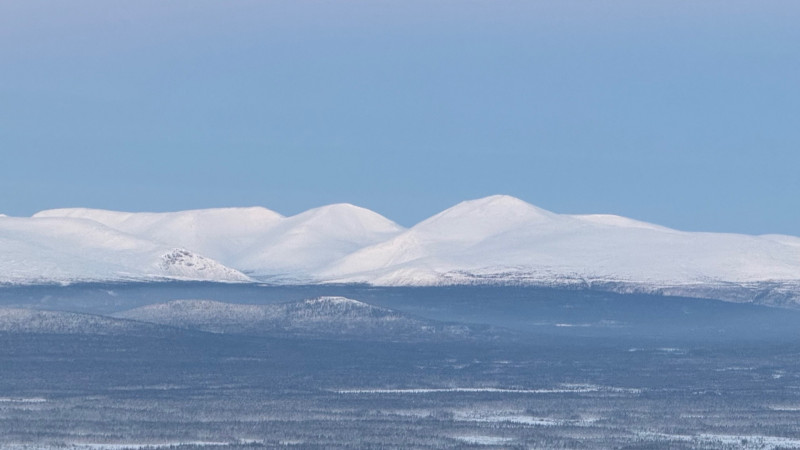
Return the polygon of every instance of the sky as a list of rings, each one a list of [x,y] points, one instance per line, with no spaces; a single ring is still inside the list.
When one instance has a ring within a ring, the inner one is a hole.
[[[261,205],[287,215],[330,203],[347,202],[366,207],[408,226],[461,201],[496,194],[509,194],[558,213],[612,213],[686,230],[800,235],[800,5],[797,1],[536,1],[474,0],[132,1],[80,0],[65,2],[26,0],[0,3],[0,213],[24,217],[42,209],[77,206],[132,211],[165,211],[212,207]]]

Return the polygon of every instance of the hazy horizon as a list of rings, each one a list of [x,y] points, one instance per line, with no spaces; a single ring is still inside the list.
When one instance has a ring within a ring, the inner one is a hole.
[[[799,5],[795,2],[574,2],[472,1],[302,2],[159,2],[111,3],[96,1],[56,3],[33,0],[0,4],[0,151],[5,163],[0,166],[0,213],[21,217],[49,208],[84,207],[132,211],[167,211],[215,207],[261,205],[287,215],[331,203],[346,202],[363,206],[408,226],[463,200],[504,192],[556,213],[612,213],[683,230],[800,235],[800,141],[795,118],[800,105]]]

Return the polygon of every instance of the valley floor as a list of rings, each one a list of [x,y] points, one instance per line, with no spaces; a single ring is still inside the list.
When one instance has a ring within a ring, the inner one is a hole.
[[[591,326],[535,328],[521,338],[494,342],[373,342],[355,339],[329,340],[202,333],[186,330],[164,335],[108,335],[0,333],[0,447],[14,449],[55,448],[85,449],[308,448],[656,448],[770,449],[800,447],[800,342],[790,332],[735,335],[737,328],[678,333],[632,331],[620,326],[593,333]],[[540,305],[535,322],[560,323],[578,319],[559,315]],[[719,315],[736,315],[721,303],[705,306]],[[628,320],[636,315],[623,303],[619,312],[628,311]],[[743,310],[744,317],[756,317],[755,311]]]

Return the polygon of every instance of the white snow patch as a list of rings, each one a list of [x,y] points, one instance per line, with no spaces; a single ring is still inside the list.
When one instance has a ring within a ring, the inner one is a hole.
[[[598,392],[602,391],[635,394],[639,394],[643,391],[633,388],[624,388],[601,386],[586,384],[564,384],[554,388],[532,389],[498,388],[496,387],[461,387],[439,388],[398,388],[384,389],[376,388],[354,389],[342,389],[332,391],[339,394],[426,394],[449,393],[498,393],[521,394],[552,394],[575,393],[583,393]]]
[[[63,443],[56,446],[48,445],[10,443],[4,444],[4,449],[11,450],[49,450],[55,448],[67,450],[156,450],[189,447],[234,447],[242,445],[248,445],[249,441],[222,442],[210,441],[199,441],[174,441],[139,443],[84,443],[80,442],[68,443]],[[262,441],[255,441],[256,445]]]
[[[768,405],[767,408],[774,411],[795,412],[800,412],[800,405]]]
[[[718,445],[727,445],[746,450],[785,448],[796,448],[800,447],[800,439],[775,436],[757,435],[735,435],[704,433],[696,435],[670,434],[651,432],[640,432],[639,437],[645,440],[657,441],[672,440],[691,443],[699,446]]]
[[[513,442],[513,438],[495,436],[483,435],[464,435],[460,436],[452,436],[452,438],[471,445],[500,445],[507,444]]]
[[[0,403],[42,403],[47,402],[47,399],[38,397],[23,398],[21,397],[0,397]]]
[[[538,417],[525,414],[519,411],[497,411],[468,410],[464,411],[455,411],[453,418],[457,421],[499,423],[513,423],[534,426],[541,426],[545,427],[558,426],[588,426],[598,421],[600,418],[593,417],[589,417],[578,419],[564,419],[545,417]]]
[[[172,448],[182,446],[201,446],[224,447],[236,445],[239,443],[220,442],[212,441],[175,441],[171,442],[138,444],[136,443],[120,443],[116,444],[102,443],[76,443],[72,445],[77,450],[154,450]]]

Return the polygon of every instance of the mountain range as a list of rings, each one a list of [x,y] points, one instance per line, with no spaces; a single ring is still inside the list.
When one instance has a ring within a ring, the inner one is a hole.
[[[286,217],[264,208],[226,208],[163,213],[131,213],[79,208],[42,211],[29,218],[0,217],[0,284],[70,283],[84,281],[156,281],[173,279],[286,284],[319,283],[361,283],[389,286],[424,286],[466,284],[511,284],[612,290],[618,292],[642,292],[774,303],[800,302],[800,238],[791,236],[687,232],[613,215],[573,215],[552,213],[510,196],[498,195],[460,203],[408,229],[370,210],[347,204],[329,205]]]

